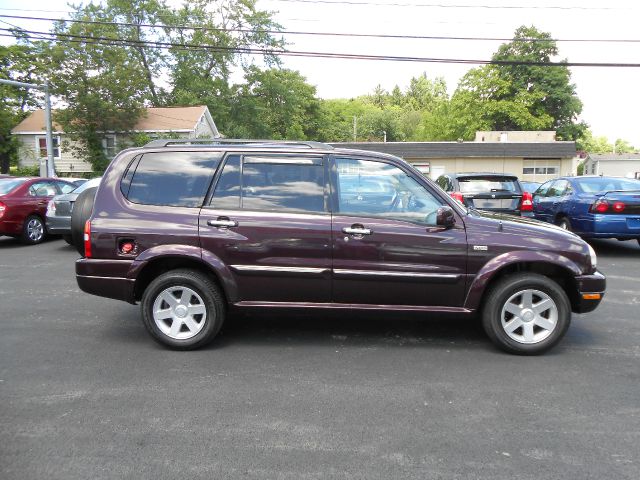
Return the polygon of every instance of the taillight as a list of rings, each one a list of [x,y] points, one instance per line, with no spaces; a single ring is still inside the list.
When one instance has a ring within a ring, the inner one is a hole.
[[[4,203],[0,202],[0,217],[1,219],[4,215],[6,210],[6,205]]]
[[[623,202],[619,201],[618,201],[614,203],[612,207],[614,212],[619,213],[620,213],[624,210],[626,206]]]
[[[532,193],[528,192],[524,192],[522,197],[521,206],[521,211],[533,211]]]
[[[84,247],[85,255],[83,255],[87,258],[91,258],[91,224],[90,220],[85,221],[84,232]]]
[[[461,192],[451,192],[450,195],[453,198],[463,204],[464,204],[464,198]]]
[[[609,209],[609,204],[606,200],[600,199],[598,200],[592,204],[589,210],[593,213],[606,213]]]

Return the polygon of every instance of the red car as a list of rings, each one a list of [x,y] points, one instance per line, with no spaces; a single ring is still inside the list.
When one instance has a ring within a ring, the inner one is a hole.
[[[55,195],[72,192],[78,185],[55,178],[44,178],[6,177],[0,179],[0,235],[19,237],[27,244],[37,244],[44,240],[47,234],[45,224],[46,211],[48,203]]]

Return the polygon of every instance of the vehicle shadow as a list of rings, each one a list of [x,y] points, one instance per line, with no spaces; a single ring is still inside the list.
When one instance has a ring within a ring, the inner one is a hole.
[[[3,250],[13,249],[20,248],[37,248],[39,245],[31,245],[23,243],[20,238],[4,236],[0,236],[0,251]],[[40,245],[45,243],[54,242],[58,240],[63,240],[58,236],[48,236]],[[62,243],[66,245],[66,241]]]
[[[594,249],[598,255],[609,257],[626,257],[630,255],[640,255],[640,246],[636,240],[624,241],[620,241],[613,239],[589,239],[589,243]]]

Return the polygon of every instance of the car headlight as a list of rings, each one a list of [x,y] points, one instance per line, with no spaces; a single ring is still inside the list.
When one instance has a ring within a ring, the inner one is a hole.
[[[591,262],[591,264],[594,270],[596,269],[597,265],[597,258],[595,250],[592,247],[592,246],[587,243],[587,244],[589,251]]]

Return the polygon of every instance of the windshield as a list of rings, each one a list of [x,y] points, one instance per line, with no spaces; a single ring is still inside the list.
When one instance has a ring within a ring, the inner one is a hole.
[[[595,178],[576,179],[575,182],[580,190],[584,193],[602,193],[610,191],[623,190],[623,191],[634,190],[640,190],[640,181],[620,178],[603,177]]]
[[[9,178],[5,179],[0,179],[0,196],[8,193],[25,182],[27,179],[18,178],[14,178],[10,179]]]
[[[513,178],[485,178],[473,177],[471,178],[458,178],[459,185],[461,193],[469,193],[492,192],[500,191],[519,192],[517,180]]]
[[[89,180],[81,185],[71,192],[75,194],[79,194],[81,193],[85,190],[89,188],[95,187],[99,185],[101,178],[102,177],[97,177],[99,178],[94,178]]]

